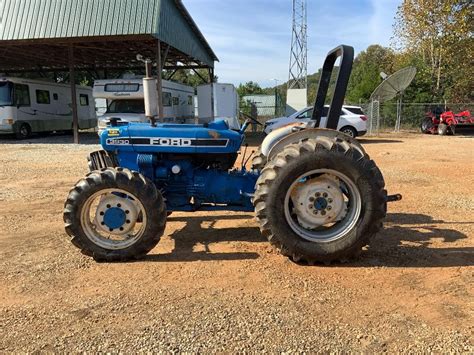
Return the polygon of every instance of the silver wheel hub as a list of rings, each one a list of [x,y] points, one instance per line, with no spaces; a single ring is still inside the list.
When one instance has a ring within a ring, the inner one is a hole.
[[[137,221],[139,212],[138,207],[132,200],[120,197],[113,194],[110,194],[102,197],[97,208],[94,224],[103,231],[116,235],[125,235],[131,231],[134,228]],[[111,217],[107,218],[111,214],[115,214],[115,225],[108,221]]]
[[[338,240],[348,235],[357,223],[362,213],[362,201],[358,187],[349,177],[335,170],[329,169],[315,169],[298,177],[288,189],[285,199],[284,211],[286,220],[290,228],[300,237],[311,242],[326,243]]]
[[[340,220],[345,216],[346,210],[346,206],[342,192],[341,192],[337,178],[327,175],[323,175],[318,178],[313,179],[308,183],[300,183],[295,186],[291,194],[291,198],[295,207],[294,211],[301,226],[307,229],[314,229],[323,225]]]
[[[99,247],[109,250],[119,250],[127,248],[136,243],[142,237],[147,225],[147,219],[145,210],[143,205],[137,197],[129,192],[121,189],[103,189],[89,197],[83,205],[81,211],[81,224],[87,238]]]

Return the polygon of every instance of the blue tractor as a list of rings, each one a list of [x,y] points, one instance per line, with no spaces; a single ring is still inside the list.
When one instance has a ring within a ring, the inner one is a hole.
[[[382,227],[388,200],[399,200],[399,196],[388,197],[381,172],[356,140],[336,130],[353,62],[353,47],[339,46],[328,54],[324,65],[316,99],[312,124],[302,127],[297,125],[284,127],[267,136],[254,158],[252,169],[234,167],[249,121],[238,131],[230,129],[224,120],[201,125],[156,124],[152,118],[151,124],[123,123],[114,118],[100,137],[103,150],[92,153],[89,158],[90,173],[74,186],[66,200],[64,212],[65,229],[73,244],[97,261],[122,261],[142,258],[157,245],[165,229],[167,215],[175,211],[254,211],[262,233],[280,252],[294,260],[308,263],[341,261],[356,255]],[[336,86],[329,111],[326,129],[318,129],[334,65],[338,57],[342,57]],[[145,107],[154,99],[145,95]]]

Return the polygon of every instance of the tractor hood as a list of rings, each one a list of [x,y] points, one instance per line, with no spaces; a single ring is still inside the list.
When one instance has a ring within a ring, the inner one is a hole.
[[[243,135],[230,129],[225,121],[219,121],[201,125],[171,124],[158,124],[154,128],[148,123],[120,123],[115,126],[109,126],[101,133],[100,138],[101,144],[104,149],[108,151],[130,151],[142,153],[173,153],[177,154],[184,153],[208,154],[221,153],[233,153],[239,150],[243,139]]]

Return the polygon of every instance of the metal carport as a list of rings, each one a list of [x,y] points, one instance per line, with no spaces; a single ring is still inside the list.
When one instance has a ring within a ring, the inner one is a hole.
[[[4,0],[0,18],[0,72],[5,74],[32,72],[69,72],[72,96],[74,143],[79,142],[78,129],[77,102],[75,91],[75,71],[92,70],[125,70],[142,68],[141,63],[137,62],[136,55],[141,54],[145,57],[156,59],[157,68],[176,70],[181,69],[208,69],[210,81],[214,76],[214,62],[218,59],[183,4],[180,0]],[[158,75],[158,94],[161,95],[161,75]],[[161,96],[157,102],[161,103]]]

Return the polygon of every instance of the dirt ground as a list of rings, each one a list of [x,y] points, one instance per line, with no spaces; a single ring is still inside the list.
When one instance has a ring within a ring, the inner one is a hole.
[[[99,264],[84,256],[70,243],[63,229],[62,213],[63,203],[69,189],[87,171],[86,154],[98,148],[93,135],[83,136],[84,145],[63,144],[69,136],[36,138],[24,143],[7,138],[0,141],[0,352],[21,351],[171,351],[214,352],[218,351],[313,352],[342,351],[385,352],[473,352],[474,301],[474,136],[447,137],[401,134],[363,139],[362,143],[384,173],[389,192],[403,194],[403,201],[390,205],[384,229],[357,261],[333,266],[300,266],[277,254],[261,236],[252,215],[244,213],[175,213],[169,218],[165,235],[157,248],[143,262]]]

